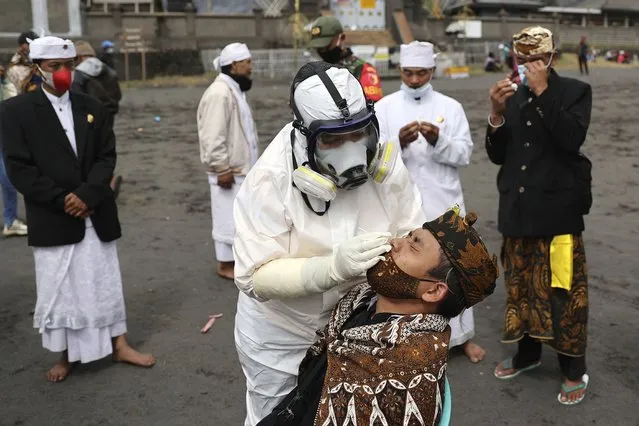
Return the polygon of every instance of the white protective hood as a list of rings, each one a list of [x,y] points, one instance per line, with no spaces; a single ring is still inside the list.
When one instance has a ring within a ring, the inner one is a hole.
[[[296,88],[294,94],[294,101],[301,115],[305,125],[309,126],[312,121],[319,120],[330,120],[342,118],[342,114],[319,77],[315,75],[301,82]],[[347,100],[347,105],[352,116],[366,108],[366,100],[360,83],[347,69],[341,68],[331,68],[325,72],[333,82],[342,97]]]

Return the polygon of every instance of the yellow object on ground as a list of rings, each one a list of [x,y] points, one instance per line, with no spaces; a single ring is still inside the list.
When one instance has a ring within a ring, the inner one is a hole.
[[[458,66],[456,67],[450,67],[445,70],[445,76],[450,78],[453,79],[464,78],[468,78],[470,75],[470,68],[467,66]]]
[[[550,246],[550,265],[552,278],[551,285],[554,288],[559,288],[570,291],[572,285],[573,273],[573,236],[569,234],[565,235],[554,236]]]

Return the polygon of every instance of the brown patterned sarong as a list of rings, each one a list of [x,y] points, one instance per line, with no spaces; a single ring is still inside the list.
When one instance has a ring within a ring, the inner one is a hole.
[[[570,291],[551,287],[550,248],[552,237],[544,238],[519,238],[505,237],[502,249],[502,259],[507,297],[507,302],[502,340],[505,343],[517,342],[526,334],[548,345],[561,354],[576,357],[584,356],[587,341],[588,299],[586,260],[582,236],[573,236],[573,279]]]

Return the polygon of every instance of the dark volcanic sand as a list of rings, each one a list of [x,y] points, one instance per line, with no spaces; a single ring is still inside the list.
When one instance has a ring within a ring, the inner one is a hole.
[[[44,351],[29,314],[36,302],[32,254],[24,239],[0,239],[0,425],[241,425],[244,417],[244,383],[233,345],[233,323],[237,293],[233,283],[215,277],[208,185],[200,166],[195,119],[198,102],[204,88],[191,88],[127,90],[116,128],[120,158],[117,169],[125,178],[119,203],[124,236],[118,243],[125,288],[131,342],[143,351],[152,351],[160,361],[151,371],[111,363],[109,359],[78,367],[63,384],[46,383],[45,373],[57,357]],[[639,134],[639,82],[636,69],[616,70],[594,69],[589,79],[594,87],[594,109],[589,136],[584,149],[594,162],[595,204],[587,219],[586,248],[589,262],[591,308],[588,361],[591,384],[585,403],[577,407],[561,407],[555,399],[560,385],[556,356],[546,349],[541,369],[510,382],[497,381],[491,374],[497,362],[515,349],[499,343],[504,294],[501,284],[490,299],[475,309],[477,341],[489,351],[485,361],[475,367],[456,352],[448,365],[453,392],[453,425],[638,425],[637,404],[639,396],[639,291],[636,280],[639,271],[636,244],[639,226],[639,146],[634,135]],[[494,79],[493,75],[461,81],[436,81],[435,88],[462,101],[470,121],[476,146],[472,164],[462,172],[467,207],[480,213],[479,225],[491,250],[499,251],[500,237],[496,229],[497,192],[495,186],[496,167],[489,163],[482,144],[488,107],[487,90]],[[258,82],[250,95],[262,142],[266,144],[290,117],[287,105],[288,85]],[[209,313],[225,313],[206,336],[198,332]],[[387,93],[399,87],[397,80],[385,83]]]

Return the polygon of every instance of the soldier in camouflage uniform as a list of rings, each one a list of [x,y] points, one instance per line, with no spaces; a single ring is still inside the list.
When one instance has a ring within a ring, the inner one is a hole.
[[[368,99],[375,102],[382,98],[383,95],[381,85],[381,81],[377,71],[373,65],[355,56],[350,48],[344,47],[345,35],[342,26],[338,19],[334,17],[324,16],[316,20],[311,30],[311,40],[308,47],[315,49],[320,57],[325,61],[332,64],[337,64],[346,67],[360,82]]]

